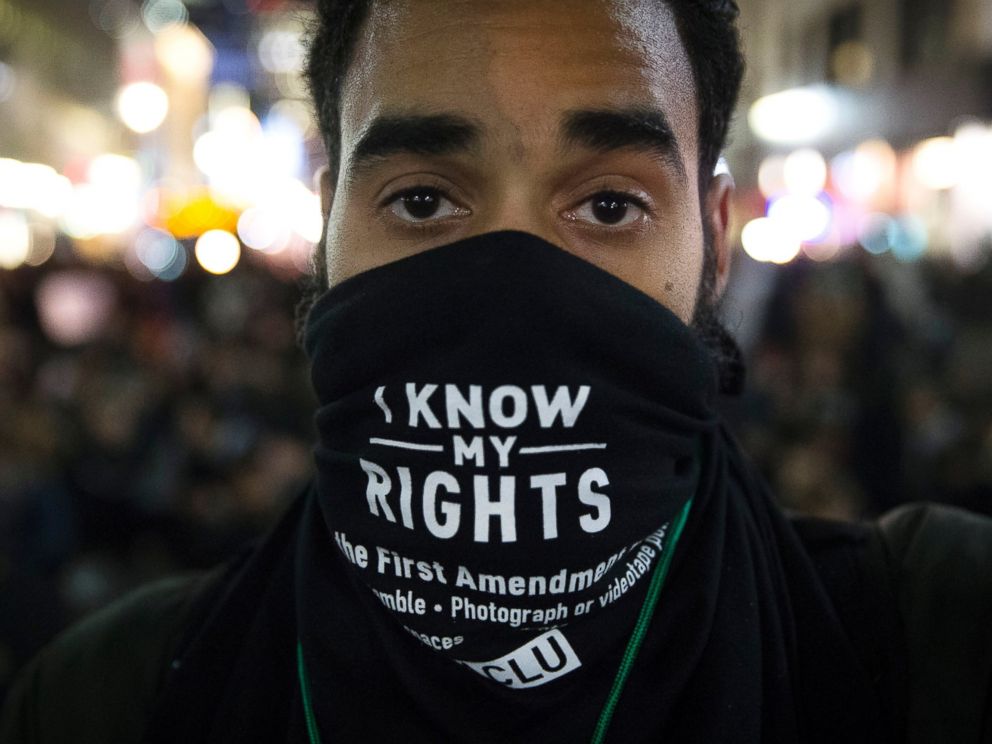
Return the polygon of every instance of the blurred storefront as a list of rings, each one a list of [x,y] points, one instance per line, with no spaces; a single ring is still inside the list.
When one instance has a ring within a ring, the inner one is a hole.
[[[829,260],[857,243],[874,254],[889,252],[907,262],[926,255],[945,256],[965,270],[976,269],[987,260],[992,226],[992,96],[992,2],[985,0],[934,1],[930,0],[742,0],[742,27],[750,67],[730,156],[742,191],[739,218],[744,249],[755,259],[786,263],[801,251],[814,260]]]
[[[137,280],[176,280],[194,260],[211,273],[226,273],[241,259],[243,245],[255,254],[250,258],[290,277],[306,272],[309,251],[320,234],[319,202],[309,183],[320,151],[300,77],[303,26],[308,12],[304,5],[281,2],[207,2],[100,0],[79,3],[2,0],[0,7],[0,97],[4,111],[0,133],[0,267],[39,266],[52,257],[59,234],[68,237],[83,260],[125,267]]]

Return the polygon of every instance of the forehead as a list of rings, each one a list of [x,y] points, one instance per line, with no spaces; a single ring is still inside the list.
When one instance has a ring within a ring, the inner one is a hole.
[[[645,106],[660,108],[669,119],[688,163],[695,162],[697,110],[691,68],[680,40],[672,12],[663,0],[381,0],[375,2],[363,27],[341,93],[342,149],[346,153],[363,127],[382,112],[423,111],[457,111],[484,123],[495,136],[513,138],[515,148],[529,150],[551,133],[560,113],[569,109]]]

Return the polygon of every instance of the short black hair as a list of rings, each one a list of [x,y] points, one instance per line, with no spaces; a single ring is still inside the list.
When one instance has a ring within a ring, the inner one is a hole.
[[[667,5],[673,12],[679,34],[692,69],[697,100],[699,154],[698,167],[699,195],[701,202],[708,189],[720,154],[725,144],[728,128],[738,97],[744,70],[744,63],[736,21],[740,12],[735,0],[655,0]],[[342,88],[362,27],[374,2],[389,2],[385,0],[317,0],[315,21],[309,35],[305,77],[313,102],[331,173],[336,176],[340,163],[340,108]],[[704,263],[694,325],[702,324],[704,339],[717,332],[709,326],[715,322],[717,300],[715,296],[716,257],[707,238],[704,253]],[[313,299],[328,286],[323,235],[312,257],[312,281],[298,310],[299,322],[303,322]]]

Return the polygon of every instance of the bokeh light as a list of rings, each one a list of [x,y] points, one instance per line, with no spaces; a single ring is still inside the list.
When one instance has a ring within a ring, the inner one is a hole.
[[[790,153],[785,159],[783,165],[783,178],[787,190],[792,194],[807,195],[815,195],[822,191],[826,183],[827,175],[827,165],[823,156],[816,149],[804,148]]]
[[[801,248],[801,243],[787,227],[769,217],[760,217],[747,223],[742,230],[741,239],[744,250],[753,259],[760,262],[768,262],[780,264],[788,263],[798,256]]]
[[[299,31],[287,28],[275,28],[265,31],[261,36],[258,47],[258,54],[259,60],[264,68],[271,73],[296,73],[302,68],[305,56],[305,47]]]
[[[760,98],[751,107],[748,114],[748,122],[753,132],[760,138],[769,142],[783,144],[806,144],[821,138],[833,128],[839,116],[839,108],[836,98],[830,90],[824,87],[812,86],[786,90]]]
[[[116,305],[116,291],[114,285],[105,275],[81,270],[73,270],[49,274],[42,279],[36,288],[35,301],[41,326],[46,335],[52,340],[64,346],[75,346],[94,340],[103,332],[112,315]]]
[[[891,244],[891,240],[895,227],[894,219],[885,213],[873,213],[866,216],[862,222],[858,234],[858,241],[866,251],[875,255],[880,255],[889,251]]]
[[[315,130],[314,114],[310,105],[303,100],[283,98],[275,102],[269,109],[269,116],[274,115],[292,121],[305,138],[311,136]]]
[[[17,182],[12,186],[19,192],[22,201],[20,206],[26,209],[32,209],[48,201],[44,191],[52,184],[59,180],[59,175],[55,169],[48,165],[37,163],[22,163],[16,173]]]
[[[169,111],[169,101],[167,93],[160,87],[150,82],[145,81],[132,83],[123,87],[117,96],[117,113],[125,125],[134,132],[142,134],[156,130],[164,121]]]
[[[217,124],[217,117],[228,108],[250,109],[251,103],[251,96],[248,90],[239,84],[228,82],[221,82],[211,87],[208,95],[207,112],[209,121],[214,128]]]
[[[214,116],[211,128],[199,136],[194,144],[193,155],[197,167],[208,177],[219,180],[242,180],[251,177],[252,169],[261,141],[262,129],[259,120],[250,109],[237,106],[228,106]]]
[[[181,275],[185,269],[187,264],[186,252],[182,245],[168,232],[152,228],[145,228],[135,237],[134,248],[135,255],[148,272],[155,277],[168,281],[173,281]]]
[[[241,208],[246,208],[256,201],[258,188],[269,180],[270,174],[262,169],[261,154],[263,150],[262,127],[255,114],[248,109],[238,106],[228,106],[213,116],[211,128],[199,136],[194,144],[193,155],[195,164],[207,177],[212,192],[219,200]]]
[[[30,194],[30,201],[29,208],[50,219],[56,219],[65,211],[72,194],[72,185],[69,179],[47,166],[40,166],[38,170],[27,169],[21,173],[26,176],[23,182],[25,193]],[[36,180],[31,176],[37,176]]]
[[[78,239],[87,239],[102,235],[116,235],[126,232],[139,222],[141,215],[140,193],[142,178],[140,166],[133,158],[115,154],[103,154],[92,160],[87,170],[88,181],[74,186],[61,220],[62,226],[69,235]]]
[[[972,272],[981,268],[989,260],[989,245],[992,240],[992,134],[992,128],[977,121],[963,121],[954,132],[954,143],[959,161],[968,165],[961,169],[953,191],[947,232],[952,260],[961,270]]]
[[[137,11],[130,0],[91,0],[89,5],[90,15],[96,27],[111,36],[117,38],[125,38],[137,31],[141,24],[141,20]]]
[[[239,262],[241,251],[237,237],[224,230],[211,230],[201,235],[195,245],[195,255],[200,266],[209,273],[220,275],[230,272]]]
[[[935,137],[922,142],[914,149],[912,157],[912,167],[914,176],[920,184],[929,189],[940,190],[951,188],[957,183],[961,168],[958,157],[958,152],[952,137]]]
[[[165,195],[162,200],[161,225],[178,238],[187,238],[196,237],[211,229],[221,229],[231,231],[236,229],[239,213],[227,205],[219,203],[210,192],[204,189],[198,189],[186,194]]]
[[[24,260],[25,265],[34,267],[41,266],[53,256],[56,246],[56,233],[54,228],[51,224],[42,222],[29,222],[31,243],[29,255]]]
[[[24,208],[23,198],[18,187],[21,162],[17,160],[8,158],[0,158],[0,206],[18,209]]]
[[[860,203],[866,202],[875,197],[883,187],[891,183],[895,176],[896,156],[892,147],[883,140],[869,140],[858,145],[855,149],[842,152],[831,160],[831,170],[832,180],[838,191],[847,198]]]
[[[767,198],[771,198],[786,191],[785,174],[785,157],[781,155],[770,155],[761,162],[758,172],[758,183],[761,193]]]
[[[159,33],[169,26],[186,24],[188,17],[188,11],[184,3],[179,0],[143,0],[141,11],[142,18],[147,28],[153,33]]]
[[[262,126],[263,148],[263,157],[269,161],[269,172],[278,171],[287,176],[296,177],[303,172],[306,159],[304,133],[295,120],[271,109]]]
[[[252,249],[270,253],[276,253],[282,250],[288,245],[291,235],[291,229],[283,215],[273,210],[259,207],[251,207],[243,212],[238,221],[238,234],[243,243]]]
[[[177,248],[172,261],[156,274],[157,278],[163,281],[170,282],[177,280],[183,275],[188,265],[188,255],[186,249],[181,243],[176,243]]]
[[[788,194],[773,201],[769,206],[767,216],[779,225],[800,242],[815,242],[826,236],[831,224],[831,208],[822,198],[799,194]]]
[[[906,263],[918,260],[925,254],[929,244],[927,225],[917,216],[906,214],[895,217],[882,213],[874,213],[867,216],[863,222],[859,234],[859,242],[866,251],[875,255],[881,255],[890,252],[898,260]]]
[[[100,188],[88,183],[74,186],[68,207],[62,216],[60,222],[67,234],[78,239],[87,239],[102,235],[112,235],[124,233],[138,222],[140,215],[137,203],[122,196],[116,190]]]
[[[834,79],[841,84],[856,87],[861,87],[870,83],[874,75],[875,67],[875,58],[869,46],[861,41],[853,40],[841,43],[831,52],[830,65]]]
[[[93,159],[87,169],[87,179],[89,183],[98,188],[108,191],[118,192],[129,195],[134,195],[141,188],[142,176],[141,167],[135,159],[127,156],[111,153],[104,153]]]
[[[213,68],[215,52],[213,47],[203,34],[192,25],[173,25],[166,26],[155,38],[155,52],[160,64],[176,80],[190,83],[204,80],[208,78]]]
[[[320,200],[318,196],[309,189],[301,182],[295,179],[287,182],[285,188],[280,195],[283,202],[279,205],[290,217],[294,231],[310,243],[316,243],[321,236],[323,225]]]
[[[904,262],[912,262],[920,259],[924,254],[928,246],[928,231],[925,222],[917,216],[906,214],[899,217],[893,221],[889,233],[890,250],[897,259]]]
[[[50,166],[38,163],[24,163],[11,159],[0,159],[0,206],[12,209],[31,210],[49,218],[56,218],[64,211],[71,197],[71,182]]]
[[[7,269],[15,269],[24,263],[28,257],[31,249],[31,235],[29,225],[22,213],[11,211],[0,211],[0,268]]]
[[[802,253],[812,260],[818,262],[826,262],[831,261],[838,257],[842,251],[842,244],[835,234],[830,233],[822,240],[815,242],[807,242],[802,245]]]

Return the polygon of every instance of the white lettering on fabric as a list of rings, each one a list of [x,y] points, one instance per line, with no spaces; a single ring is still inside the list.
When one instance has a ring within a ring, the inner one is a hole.
[[[442,428],[440,423],[428,405],[428,398],[436,391],[438,386],[433,384],[424,385],[418,392],[416,383],[407,383],[406,388],[409,410],[409,427],[416,427],[421,416],[430,428]]]
[[[501,439],[496,436],[489,436],[490,442],[496,451],[498,456],[500,468],[506,468],[509,464],[509,455],[517,439],[516,435]]]
[[[588,514],[582,516],[579,520],[582,529],[590,533],[601,532],[611,521],[611,502],[609,497],[602,493],[592,490],[592,486],[601,487],[609,485],[609,480],[605,472],[600,468],[593,468],[586,471],[580,476],[578,490],[578,497],[581,502],[596,509],[596,517]]]
[[[572,428],[588,399],[590,387],[585,385],[579,388],[578,394],[573,401],[569,396],[569,389],[564,386],[559,386],[551,400],[547,399],[547,391],[545,386],[532,386],[531,391],[536,405],[541,428],[551,428],[554,424],[555,419],[560,416],[564,428]]]
[[[499,385],[490,392],[487,400],[481,385],[469,385],[466,391],[455,384],[445,384],[443,390],[445,422],[448,429],[458,429],[465,425],[475,429],[485,429],[487,424],[505,428],[515,428],[523,425],[531,414],[536,412],[538,426],[543,429],[553,428],[558,420],[564,429],[573,428],[589,400],[590,386],[583,385],[574,390],[566,386],[557,386],[549,397],[548,385],[530,385],[530,398],[525,389],[516,385]],[[425,425],[431,429],[441,428],[442,424],[432,405],[432,399],[440,386],[436,384],[419,384],[409,381],[405,386],[408,409],[408,426],[415,428]],[[386,414],[387,423],[391,423],[392,414],[384,403],[385,386],[377,388],[374,398],[376,403]]]
[[[517,540],[518,487],[516,475],[491,476],[476,474],[471,477],[470,486],[464,489],[455,474],[441,470],[431,471],[420,484],[407,466],[398,467],[394,478],[382,466],[363,458],[360,463],[367,476],[366,495],[370,515],[397,523],[394,505],[399,510],[403,527],[414,530],[417,526],[417,514],[421,515],[423,527],[434,536],[443,539],[455,537],[463,526],[463,509],[472,509],[471,527],[474,541],[484,543],[494,542],[511,543]],[[525,483],[531,488],[540,492],[543,540],[552,540],[558,537],[562,528],[559,517],[564,499],[575,500],[592,508],[591,512],[580,515],[577,520],[579,529],[587,533],[601,532],[611,522],[611,497],[599,489],[609,485],[609,480],[601,467],[584,470],[570,488],[566,473],[534,474]],[[490,529],[492,520],[497,520],[498,530]]]
[[[485,466],[485,457],[484,440],[481,436],[472,437],[471,442],[467,444],[463,437],[455,435],[453,439],[454,457],[454,462],[455,466],[462,466],[466,460],[471,459],[475,466],[481,468]]]
[[[530,488],[541,490],[543,525],[543,536],[545,540],[550,540],[558,537],[557,518],[557,487],[566,485],[566,473],[554,473],[530,476]]]
[[[485,427],[484,412],[482,401],[482,387],[478,385],[469,385],[469,397],[466,399],[456,385],[446,384],[445,389],[445,399],[448,428],[455,429],[460,427],[460,418],[464,418],[467,423],[474,428],[480,429]]]
[[[485,662],[459,661],[464,665],[481,675],[493,681],[514,689],[524,689],[546,684],[582,666],[580,660],[562,632],[557,629],[552,629],[498,659]]]
[[[516,386],[510,385],[503,385],[495,389],[490,396],[489,407],[490,420],[496,425],[503,428],[515,428],[521,426],[527,418],[528,407],[526,394],[524,390]],[[507,403],[509,403],[509,412],[507,412]]]
[[[460,489],[457,479],[450,474],[443,471],[434,471],[429,474],[424,482],[423,503],[423,511],[424,521],[427,528],[436,538],[447,539],[453,537],[457,532],[459,527],[461,508],[459,504],[448,501],[442,502],[439,509],[437,505],[437,493],[439,488],[443,486],[450,494],[458,494]],[[438,518],[438,510],[444,517]]]
[[[498,518],[500,527],[501,542],[507,543],[516,542],[515,491],[515,477],[502,475],[499,479],[499,497],[493,501],[489,497],[489,477],[482,475],[477,475],[473,477],[475,504],[475,520],[474,541],[485,543],[489,542],[489,531],[491,518]]]
[[[618,443],[603,441],[613,426],[603,412],[590,410],[591,386],[508,384],[494,386],[442,383],[398,382],[392,395],[385,385],[373,389],[370,404],[377,407],[372,423],[382,428],[364,433],[375,454],[356,452],[369,517],[392,524],[382,532],[380,545],[357,544],[342,530],[332,533],[339,553],[358,570],[377,575],[382,584],[369,583],[378,602],[399,618],[409,632],[432,649],[448,651],[462,644],[463,635],[441,635],[429,624],[432,618],[456,624],[461,633],[482,625],[501,625],[539,635],[512,652],[489,662],[462,661],[467,667],[500,684],[519,690],[544,684],[582,665],[561,631],[572,619],[616,602],[648,575],[661,553],[667,525],[631,543],[618,546],[604,532],[612,524],[615,488],[602,457]],[[538,540],[566,540],[582,535],[600,535],[585,564],[568,550],[570,564],[540,565],[539,572],[529,576],[516,559],[509,564],[498,562],[498,548],[469,551],[452,560],[414,536],[402,540],[401,530],[420,531],[437,540],[491,546]],[[590,418],[579,428],[583,413]]]

